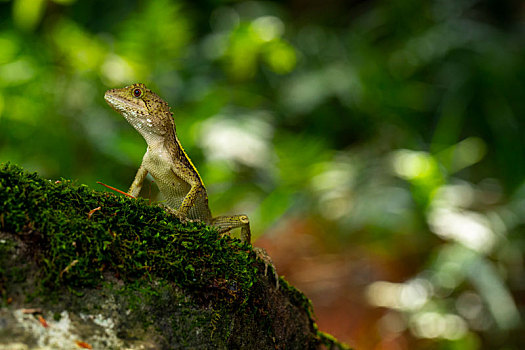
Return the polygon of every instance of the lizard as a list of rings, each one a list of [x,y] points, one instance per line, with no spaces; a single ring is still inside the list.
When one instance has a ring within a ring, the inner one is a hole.
[[[147,144],[147,150],[143,157],[142,162],[127,193],[131,197],[138,197],[145,179],[148,173],[153,177],[168,207],[168,211],[182,220],[199,220],[209,225],[216,227],[220,234],[225,234],[236,228],[240,228],[240,237],[242,242],[251,243],[251,230],[248,216],[243,214],[213,217],[209,208],[207,191],[199,173],[181,144],[176,133],[176,127],[172,113],[168,103],[140,82],[123,88],[111,89],[105,92],[104,98],[109,105],[126,119],[142,136]],[[275,277],[278,285],[278,277],[272,262],[264,249],[255,247],[254,251],[263,261],[266,267],[271,266],[274,270]]]

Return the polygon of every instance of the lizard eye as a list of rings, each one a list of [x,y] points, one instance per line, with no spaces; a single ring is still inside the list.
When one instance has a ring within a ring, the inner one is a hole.
[[[138,88],[135,88],[132,93],[133,93],[133,96],[137,98],[141,97],[143,93],[142,89]]]

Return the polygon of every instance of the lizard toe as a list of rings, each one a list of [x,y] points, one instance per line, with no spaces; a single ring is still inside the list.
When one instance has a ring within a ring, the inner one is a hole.
[[[277,273],[276,269],[271,258],[268,254],[265,249],[258,247],[254,247],[253,249],[256,254],[258,258],[262,260],[265,266],[265,268],[264,275],[267,276],[268,268],[270,268],[273,273],[273,277],[275,278],[276,288],[277,289],[279,289],[279,277]]]

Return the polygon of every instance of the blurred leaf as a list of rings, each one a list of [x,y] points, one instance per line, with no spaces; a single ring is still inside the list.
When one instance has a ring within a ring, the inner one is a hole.
[[[38,25],[42,19],[44,12],[46,4],[46,0],[14,0],[13,5],[13,19],[15,23],[19,28],[27,31],[31,31],[35,29]]]

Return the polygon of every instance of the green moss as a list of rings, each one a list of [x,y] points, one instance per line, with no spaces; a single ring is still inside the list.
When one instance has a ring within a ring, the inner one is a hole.
[[[161,333],[168,344],[175,338],[179,347],[186,348],[198,348],[206,344],[208,348],[226,348],[227,339],[222,332],[224,327],[215,330],[210,326],[214,316],[217,312],[210,308],[204,309],[178,289],[166,281],[161,282],[126,285],[115,291],[111,285],[104,287],[112,289],[102,293],[115,297],[111,305],[118,305],[117,313],[127,315],[124,321],[119,323],[119,333],[122,338],[134,338],[142,332],[148,332],[149,328],[154,328]],[[138,329],[136,325],[141,325]]]
[[[46,292],[62,287],[73,289],[97,286],[103,279],[104,274],[110,273],[126,280],[148,280],[154,277],[172,281],[178,286],[197,293],[211,286],[220,285],[215,291],[230,300],[243,301],[256,278],[257,266],[255,255],[249,245],[228,237],[221,238],[215,229],[199,223],[181,224],[179,220],[169,216],[159,207],[148,205],[145,200],[137,200],[102,192],[96,192],[83,185],[78,186],[66,180],[54,182],[42,179],[35,174],[26,173],[14,165],[6,164],[0,170],[0,226],[3,231],[15,232],[25,240],[30,240],[41,247],[37,259],[42,268],[41,285]]]
[[[309,317],[314,318],[313,307],[311,301],[302,293],[298,290],[290,285],[285,279],[281,277],[279,283],[281,288],[286,291],[289,297],[291,302],[295,305],[299,307],[307,312]]]
[[[149,205],[145,200],[129,198],[106,192],[98,192],[66,180],[54,181],[45,180],[14,165],[6,164],[0,167],[0,234],[13,239],[14,245],[0,243],[0,290],[5,301],[9,284],[16,284],[16,275],[21,276],[27,294],[40,298],[52,296],[62,301],[62,305],[76,305],[76,309],[91,313],[108,307],[96,302],[106,296],[114,301],[108,304],[122,308],[115,315],[128,315],[119,319],[120,334],[125,340],[128,330],[133,334],[154,326],[167,344],[173,341],[188,347],[197,347],[203,344],[212,348],[250,347],[257,348],[288,346],[292,348],[315,348],[321,344],[334,348],[345,348],[318,331],[313,319],[312,305],[306,297],[281,278],[278,292],[270,274],[269,278],[263,276],[264,266],[249,245],[228,236],[221,237],[215,228],[199,223],[182,223],[159,207]],[[26,279],[25,265],[14,258],[13,250],[22,250],[35,272]]]
[[[351,348],[345,344],[344,344],[340,342],[334,337],[324,332],[318,331],[318,335],[320,342],[320,343],[324,345],[326,349],[330,349],[330,350],[334,349],[341,350],[351,350]]]
[[[306,311],[309,318],[312,322],[312,327],[315,333],[315,336],[319,342],[324,345],[328,349],[335,349],[346,350],[350,349],[348,346],[338,341],[332,336],[326,333],[319,330],[316,323],[313,321],[315,317],[314,315],[313,306],[310,299],[308,299],[305,295],[295,288],[289,284],[286,280],[281,277],[280,280],[280,285],[282,289],[286,291],[291,303],[295,305],[301,309]]]

